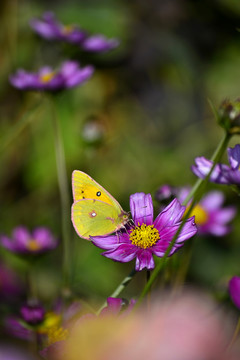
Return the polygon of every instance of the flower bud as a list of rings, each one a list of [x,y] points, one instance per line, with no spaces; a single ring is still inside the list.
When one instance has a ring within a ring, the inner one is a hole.
[[[240,99],[238,99],[234,101],[227,100],[223,101],[219,108],[218,113],[218,119],[220,126],[221,126],[230,134],[240,134]]]

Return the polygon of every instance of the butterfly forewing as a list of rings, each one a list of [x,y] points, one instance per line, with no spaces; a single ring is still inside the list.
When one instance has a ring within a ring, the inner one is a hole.
[[[90,236],[97,236],[106,235],[110,234],[119,229],[122,225],[122,220],[116,208],[109,204],[99,200],[91,199],[83,199],[75,202],[72,206],[72,221],[75,229],[79,236],[86,239],[90,239]]]
[[[86,173],[76,170],[74,170],[72,176],[72,181],[73,195],[74,201],[76,201],[84,199],[93,199],[100,200],[108,204],[118,208],[121,213],[122,209],[120,205],[117,201],[117,200],[112,197],[112,195],[107,192],[104,188],[88,175]]]

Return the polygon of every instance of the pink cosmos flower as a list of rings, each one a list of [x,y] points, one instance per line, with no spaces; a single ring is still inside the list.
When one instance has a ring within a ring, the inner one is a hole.
[[[115,234],[108,236],[101,236],[91,237],[92,242],[97,246],[106,250],[102,255],[116,261],[124,262],[128,262],[136,258],[136,263],[135,268],[138,272],[145,268],[151,270],[155,267],[153,256],[163,257],[170,243],[180,226],[186,208],[181,205],[179,201],[175,198],[153,221],[153,205],[151,195],[142,193],[136,193],[130,196],[130,205],[133,221],[133,225],[124,231],[119,231]],[[170,256],[183,246],[184,242],[191,237],[196,234],[197,230],[196,226],[194,222],[194,217],[187,219],[168,256]]]
[[[74,87],[80,85],[91,77],[94,71],[94,67],[89,65],[84,67],[80,67],[79,62],[69,60],[62,63],[61,67],[57,70],[53,70],[50,66],[45,66],[41,68],[35,73],[26,71],[22,69],[20,69],[14,74],[10,76],[9,80],[12,85],[20,90],[31,90],[48,91],[52,92]]]
[[[190,215],[195,217],[195,222],[200,234],[208,234],[216,236],[223,236],[227,234],[231,231],[231,227],[229,223],[234,217],[236,213],[236,208],[233,206],[222,207],[225,199],[223,192],[219,191],[211,191],[204,195],[197,205],[196,204],[192,210]],[[176,196],[181,203],[185,200],[189,193],[190,189],[189,187],[172,187],[168,185],[164,185],[159,188],[156,194],[156,200],[162,201],[172,197],[173,195]]]
[[[57,240],[50,231],[50,230],[44,227],[40,227],[36,228],[31,233],[25,226],[20,226],[13,229],[12,238],[10,238],[5,235],[0,235],[0,245],[12,252],[17,254],[34,255],[38,255],[53,249],[59,244]]]
[[[209,181],[220,184],[225,184],[229,185],[233,184],[236,185],[240,185],[240,173],[239,169],[240,165],[240,144],[238,144],[233,148],[227,148],[230,166],[225,165],[220,163],[215,165],[214,169],[210,176]],[[209,160],[204,157],[198,157],[194,160],[196,164],[192,166],[192,170],[194,174],[200,178],[204,178],[208,175],[213,165],[213,161]]]
[[[76,25],[65,25],[59,22],[56,18],[54,13],[50,12],[43,13],[42,19],[35,18],[30,21],[30,25],[35,32],[42,37],[48,40],[63,41],[77,45],[86,51],[93,52],[105,52],[111,50],[115,48],[119,45],[119,41],[113,38],[111,39],[106,38],[104,35],[100,34],[89,35],[88,33],[80,28]]]
[[[172,295],[160,293],[147,309],[142,307],[125,317],[108,316],[98,317],[78,324],[73,330],[64,345],[63,351],[51,359],[58,360],[90,360],[121,360],[125,359],[138,360],[146,359],[153,360],[239,360],[239,348],[228,348],[233,332],[233,327],[228,317],[219,310],[219,305],[199,293],[186,293],[178,294],[176,298]]]

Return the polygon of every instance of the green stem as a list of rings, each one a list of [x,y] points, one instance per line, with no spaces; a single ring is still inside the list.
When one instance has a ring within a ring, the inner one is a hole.
[[[229,351],[231,347],[232,347],[236,340],[238,335],[239,335],[240,329],[240,318],[239,318],[234,332],[233,336],[229,345],[228,344],[228,349]]]
[[[126,276],[120,284],[110,296],[111,297],[115,298],[119,296],[119,295],[126,287],[131,281],[134,276],[137,272],[134,267],[134,269],[130,272],[131,273],[127,276]],[[99,309],[97,312],[97,315],[99,315],[102,309],[107,306],[107,302],[104,302],[104,303]]]
[[[52,103],[52,110],[53,114],[52,118],[54,133],[54,138],[56,158],[58,181],[60,194],[61,210],[61,223],[62,227],[63,249],[63,284],[65,288],[64,291],[68,296],[71,269],[70,271],[70,239],[71,235],[70,218],[70,199],[68,185],[68,181],[63,143],[61,134],[59,121],[54,104]]]
[[[178,229],[175,235],[171,241],[162,259],[157,265],[153,271],[151,276],[149,280],[145,286],[141,294],[137,303],[138,307],[142,301],[144,297],[150,290],[153,283],[157,277],[159,273],[164,266],[166,262],[167,258],[173,247],[184,225],[194,206],[194,202],[192,202],[186,214],[184,219]],[[196,198],[198,194],[201,190],[201,186],[207,182],[215,166],[215,163],[220,160],[221,157],[224,152],[231,137],[227,132],[224,136],[220,142],[211,159],[213,161],[213,165],[208,175],[203,179],[198,179],[193,187],[193,188],[189,195],[185,200],[183,205],[188,203],[190,199],[194,197]]]
[[[12,143],[18,138],[20,134],[30,122],[34,119],[35,119],[37,112],[42,109],[41,108],[42,100],[39,101],[33,108],[27,111],[21,119],[17,121],[18,122],[14,125],[13,125],[11,129],[7,135],[4,140],[0,138],[0,153],[2,152]]]

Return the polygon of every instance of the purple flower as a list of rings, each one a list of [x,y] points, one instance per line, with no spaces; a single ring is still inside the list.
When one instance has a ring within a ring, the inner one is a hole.
[[[65,26],[57,21],[53,12],[47,12],[43,14],[42,19],[35,18],[30,21],[30,25],[33,30],[39,35],[44,38],[48,40],[60,40],[68,42],[75,44],[79,44],[82,40],[86,38],[86,32],[82,30],[78,27],[74,25]]]
[[[123,232],[119,230],[116,234],[108,236],[99,236],[91,238],[95,245],[106,250],[103,255],[116,261],[127,262],[136,258],[136,270],[140,271],[145,268],[149,270],[153,269],[155,265],[154,263],[153,254],[159,257],[163,257],[171,241],[179,228],[181,224],[181,220],[185,211],[185,207],[181,205],[179,201],[175,199],[160,213],[153,222],[153,207],[151,194],[137,193],[130,196],[130,207],[134,224],[130,229]],[[187,219],[168,256],[170,256],[182,246],[186,240],[193,236],[198,231],[194,222],[194,217]]]
[[[34,333],[32,329],[29,329],[23,325],[22,319],[21,319],[16,316],[9,316],[5,319],[4,324],[4,326],[7,333],[17,338],[30,341],[33,340],[34,336]]]
[[[107,39],[104,35],[98,34],[87,37],[82,43],[81,46],[84,50],[91,52],[105,52],[110,50],[118,46],[119,45],[119,41],[116,39]]]
[[[240,145],[238,144],[233,148],[227,148],[230,166],[223,164],[216,164],[210,176],[209,181],[216,183],[222,184],[226,184],[230,185],[232,184],[236,185],[240,185],[240,173],[239,169],[240,163]],[[203,157],[197,157],[195,160],[196,165],[192,165],[192,170],[195,175],[201,178],[205,178],[208,174],[213,165],[213,162]]]
[[[233,276],[229,282],[229,292],[232,300],[236,307],[240,309],[240,277],[236,276]]]
[[[56,20],[54,13],[50,12],[43,13],[42,19],[37,19],[35,18],[30,21],[30,25],[35,32],[42,37],[48,40],[54,40],[63,41],[74,44],[80,46],[83,50],[91,52],[105,52],[115,48],[119,45],[119,41],[116,39],[108,39],[104,36],[100,34],[88,35],[87,32],[81,29],[76,25],[69,25],[65,26]]]
[[[236,209],[234,206],[222,207],[224,200],[224,194],[219,191],[211,191],[204,196],[201,200],[192,210],[190,215],[195,215],[195,221],[199,231],[199,233],[205,234],[209,234],[217,236],[223,236],[227,234],[231,231],[231,226],[227,225],[234,217],[236,213]]]
[[[43,253],[53,249],[57,246],[58,242],[57,240],[48,229],[44,227],[40,227],[36,228],[30,233],[27,228],[23,227],[24,226],[19,226],[13,230],[12,235],[12,239],[4,235],[0,235],[0,243],[3,247],[12,252],[18,254],[30,255],[31,254],[35,255]]]
[[[44,318],[45,311],[43,307],[40,305],[30,305],[26,304],[21,307],[20,312],[23,320],[27,323],[33,325],[39,324],[39,323],[43,322]]]
[[[210,191],[204,196],[202,198],[199,203],[194,206],[189,216],[195,216],[195,222],[200,234],[210,234],[216,236],[223,236],[227,234],[231,231],[231,226],[227,225],[234,217],[236,213],[236,208],[233,206],[223,207],[224,199],[224,194],[220,191]],[[190,189],[189,187],[173,187],[165,185],[158,189],[156,196],[159,200],[164,193],[169,197],[173,196],[177,197],[181,204],[185,200],[189,193]],[[191,202],[190,201],[185,212],[187,212]]]
[[[61,66],[59,70],[54,70],[48,66],[42,67],[38,72],[34,73],[28,72],[24,70],[20,69],[13,75],[11,75],[9,79],[11,84],[15,87],[21,90],[30,90],[53,91],[57,91],[76,86],[81,84],[92,76],[94,69],[93,67],[89,65],[82,68],[79,66],[78,62],[74,61],[65,61]]]

